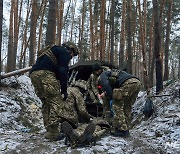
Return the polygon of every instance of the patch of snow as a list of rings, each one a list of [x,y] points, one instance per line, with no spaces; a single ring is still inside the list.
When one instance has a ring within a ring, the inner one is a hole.
[[[143,91],[139,92],[136,102],[133,106],[132,115],[133,128],[130,131],[132,137],[126,138],[121,138],[113,137],[109,135],[102,138],[98,141],[95,146],[72,149],[72,148],[65,145],[64,140],[53,142],[49,142],[44,138],[43,134],[45,130],[43,124],[41,109],[42,103],[35,93],[29,77],[23,75],[17,78],[13,77],[2,80],[3,84],[2,90],[0,92],[0,153],[24,153],[22,154],[31,153],[46,154],[53,153],[79,153],[83,154],[100,153],[118,153],[127,154],[131,153],[135,154],[146,153],[150,154],[169,153],[175,154],[180,153],[180,103],[179,94],[180,84],[178,80],[169,84],[169,82],[164,83],[165,88],[158,97],[151,97],[155,107],[155,112],[149,119],[145,119],[143,113],[143,108],[147,97],[147,93]],[[155,87],[153,87],[150,92],[151,96],[155,96]],[[38,128],[38,131],[33,132],[33,128]]]

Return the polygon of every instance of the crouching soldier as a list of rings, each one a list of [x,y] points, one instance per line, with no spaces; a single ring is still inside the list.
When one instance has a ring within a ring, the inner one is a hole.
[[[98,81],[102,86],[104,92],[100,97],[104,98],[103,99],[104,106],[107,108],[103,108],[105,113],[111,113],[112,115],[112,135],[116,136],[125,137],[129,136],[129,132],[131,120],[131,113],[132,105],[133,105],[140,90],[140,82],[138,78],[134,76],[123,71],[116,70],[113,70],[109,71],[105,71],[100,74]]]

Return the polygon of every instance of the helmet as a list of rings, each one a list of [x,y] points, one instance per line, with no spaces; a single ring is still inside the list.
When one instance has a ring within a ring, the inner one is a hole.
[[[73,50],[74,56],[77,56],[79,53],[78,49],[75,43],[71,42],[72,41],[68,41],[63,43],[64,46],[69,48]]]
[[[102,68],[100,64],[99,63],[95,63],[92,67],[93,67],[93,72],[100,70],[102,70]]]

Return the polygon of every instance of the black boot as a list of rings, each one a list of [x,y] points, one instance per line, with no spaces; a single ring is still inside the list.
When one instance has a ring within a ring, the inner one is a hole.
[[[85,130],[81,136],[79,137],[78,141],[79,145],[83,145],[81,146],[88,145],[92,145],[93,142],[95,145],[95,139],[93,135],[94,131],[95,131],[96,125],[94,123],[90,123],[85,129]]]
[[[62,132],[67,136],[66,141],[69,140],[72,147],[76,147],[78,144],[79,135],[78,135],[70,124],[66,121],[64,121],[61,125]]]
[[[112,135],[116,137],[129,137],[130,135],[129,130],[119,130],[116,128],[114,132],[111,132],[111,136]]]

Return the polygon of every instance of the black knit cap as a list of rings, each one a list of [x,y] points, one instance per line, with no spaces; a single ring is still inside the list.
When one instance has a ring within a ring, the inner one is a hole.
[[[97,71],[102,69],[101,65],[98,63],[97,63],[93,65],[93,72]]]

